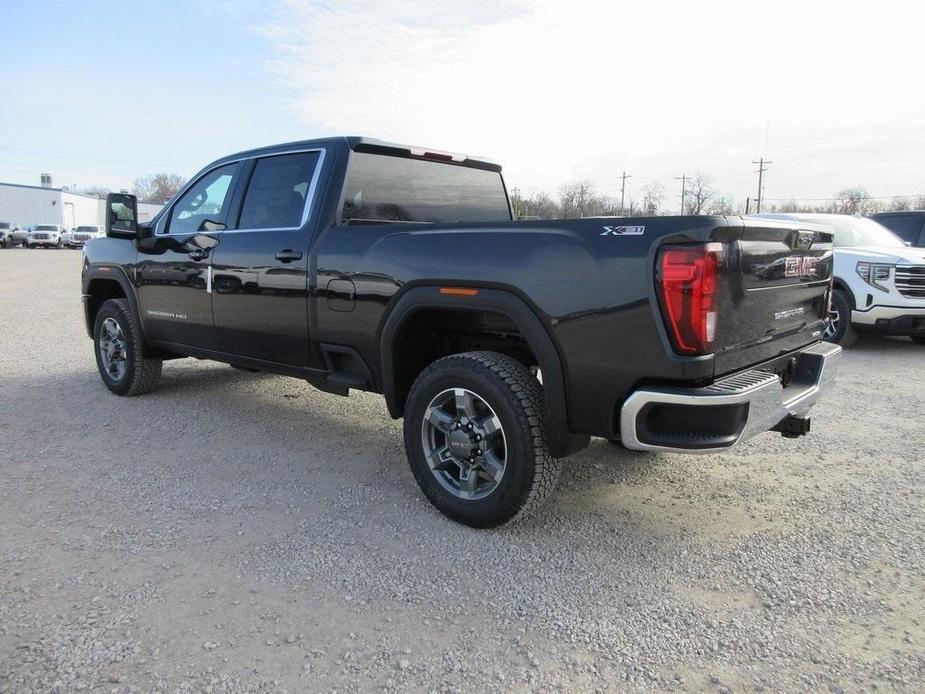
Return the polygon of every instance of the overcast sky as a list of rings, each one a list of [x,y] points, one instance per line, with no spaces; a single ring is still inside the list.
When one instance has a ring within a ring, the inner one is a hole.
[[[863,185],[875,196],[925,193],[925,92],[922,88],[922,3],[878,2],[876,7],[844,2],[568,2],[539,0],[471,2],[215,2],[170,0],[159,3],[17,3],[0,0],[0,26],[4,26],[4,68],[0,73],[0,181],[36,184],[42,171],[52,172],[58,185],[127,187],[135,176],[164,170],[188,176],[213,158],[252,146],[337,134],[357,134],[486,156],[502,162],[509,186],[555,192],[562,183],[586,178],[606,194],[619,194],[619,172],[629,172],[628,194],[640,198],[639,187],[654,180],[667,186],[666,206],[676,208],[681,173],[707,172],[719,192],[740,199],[757,192],[753,160],[765,155],[774,162],[766,175],[766,198],[827,198],[843,187]]]

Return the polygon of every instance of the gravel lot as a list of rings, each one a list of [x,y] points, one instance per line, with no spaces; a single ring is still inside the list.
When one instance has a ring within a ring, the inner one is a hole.
[[[646,688],[678,691],[925,690],[925,426],[925,348],[906,340],[866,340],[846,355],[837,392],[815,409],[812,435],[795,442],[768,433],[728,454],[701,457],[628,453],[600,440],[567,461],[558,492],[538,516],[499,531],[476,531],[446,521],[420,495],[403,456],[400,423],[388,418],[381,397],[360,393],[345,399],[318,392],[302,382],[190,359],[168,362],[158,392],[132,400],[111,396],[100,382],[81,318],[78,251],[0,250],[0,441],[0,692],[97,691],[583,691]]]

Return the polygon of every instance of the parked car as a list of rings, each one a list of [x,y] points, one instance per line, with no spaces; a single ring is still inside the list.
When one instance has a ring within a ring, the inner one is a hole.
[[[80,248],[87,242],[96,238],[100,238],[105,236],[105,229],[97,225],[83,225],[75,228],[68,238],[65,240],[65,244],[74,248]]]
[[[53,225],[40,224],[35,226],[28,234],[26,243],[29,248],[40,247],[49,247],[62,248],[64,244],[62,237],[64,230],[64,226],[55,224]]]
[[[74,232],[73,228],[69,229],[65,227],[60,236],[60,238],[62,245],[67,247],[71,247]]]
[[[18,226],[14,226],[11,233],[12,245],[20,245],[24,248],[27,248],[28,235],[30,231],[28,227],[22,228]]]
[[[916,211],[887,212],[870,215],[872,219],[884,226],[905,242],[916,247],[925,247],[925,209]]]
[[[498,525],[535,506],[555,487],[560,459],[585,447],[593,434],[639,451],[717,452],[769,429],[792,438],[809,432],[808,409],[833,385],[841,347],[820,341],[826,324],[832,265],[832,234],[799,223],[714,216],[514,221],[499,165],[479,159],[360,138],[333,138],[276,146],[228,156],[207,166],[149,223],[139,224],[135,197],[111,193],[107,200],[107,237],[86,244],[82,280],[86,324],[103,384],[116,395],[137,395],[156,387],[164,359],[189,355],[301,378],[323,390],[345,396],[351,388],[383,393],[391,416],[404,418],[404,444],[414,477],[429,500],[447,517],[480,528]],[[766,280],[751,268],[782,260],[782,275]]]
[[[4,248],[8,248],[14,245],[13,240],[13,225],[8,222],[0,222],[0,247]]]
[[[904,336],[925,345],[925,249],[910,247],[900,238],[873,219],[846,215],[789,213],[756,215],[760,218],[819,224],[831,229],[834,235],[835,257],[831,316],[825,335],[827,340],[845,345],[851,344],[859,333]]]

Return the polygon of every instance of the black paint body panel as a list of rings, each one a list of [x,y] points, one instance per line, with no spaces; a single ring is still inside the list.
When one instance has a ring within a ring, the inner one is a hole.
[[[493,293],[503,293],[534,317],[543,349],[553,349],[561,369],[560,392],[550,383],[547,395],[556,399],[563,430],[612,437],[616,435],[615,413],[626,396],[643,383],[705,383],[720,375],[786,354],[813,342],[822,328],[823,298],[831,273],[831,236],[815,231],[813,248],[797,252],[790,245],[796,226],[713,216],[570,220],[429,225],[398,224],[335,226],[345,170],[355,139],[337,138],[269,148],[246,156],[321,146],[327,151],[311,217],[301,230],[285,232],[216,233],[207,263],[213,263],[213,294],[200,287],[202,263],[183,256],[190,244],[202,245],[203,239],[98,239],[87,244],[84,293],[103,266],[118,266],[137,295],[145,332],[152,344],[187,353],[233,361],[229,354],[244,357],[247,363],[323,384],[331,366],[320,345],[349,347],[368,366],[369,389],[389,393],[388,344],[381,341],[392,311],[409,291],[449,285],[480,288],[483,294],[469,299],[474,310]],[[721,243],[725,257],[716,355],[683,358],[673,352],[658,305],[655,269],[658,250],[666,244]],[[808,253],[820,258],[823,266],[818,277],[784,282],[756,274],[756,267],[770,265],[783,256]],[[197,323],[184,328],[159,324],[147,314],[152,296],[177,306],[169,310],[197,316]],[[605,226],[644,225],[641,235],[602,235]],[[301,260],[284,264],[273,258],[282,247],[304,252]],[[204,297],[210,296],[214,325],[201,333],[198,318],[205,315]],[[774,314],[802,308],[792,320],[776,320]]]

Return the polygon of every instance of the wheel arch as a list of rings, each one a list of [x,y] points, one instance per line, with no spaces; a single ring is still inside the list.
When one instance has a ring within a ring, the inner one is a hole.
[[[124,298],[129,302],[131,309],[135,314],[139,329],[144,338],[144,329],[138,309],[137,300],[131,283],[122,270],[109,266],[95,268],[91,267],[86,273],[84,293],[86,326],[89,337],[93,338],[93,331],[97,313],[105,301],[114,298]]]
[[[857,303],[854,292],[848,284],[844,280],[837,276],[833,278],[833,289],[842,291],[847,295],[852,309],[857,309]]]
[[[384,319],[379,332],[379,339],[381,387],[390,415],[395,418],[403,416],[407,393],[398,382],[396,368],[396,351],[402,332],[416,315],[426,310],[441,310],[465,312],[485,312],[499,314],[513,323],[534,356],[543,375],[545,410],[545,422],[549,447],[554,456],[561,457],[581,449],[587,445],[589,436],[572,434],[568,428],[565,372],[556,344],[532,307],[515,293],[500,289],[479,287],[475,295],[458,295],[441,293],[440,287],[433,285],[419,285],[407,289],[402,293]]]

